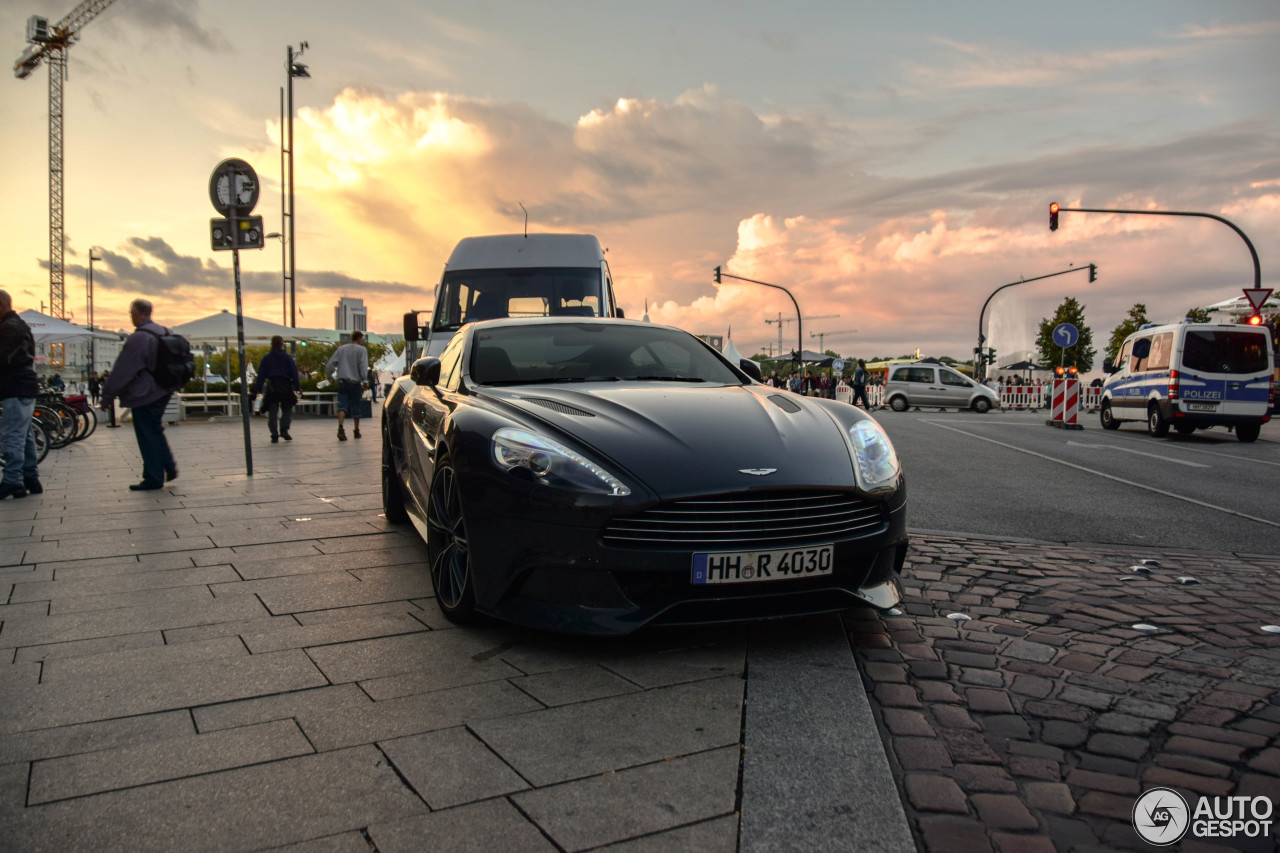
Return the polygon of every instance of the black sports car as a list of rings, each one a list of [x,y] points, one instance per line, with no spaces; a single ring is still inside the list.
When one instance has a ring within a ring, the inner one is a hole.
[[[647,624],[688,624],[833,611],[865,602],[886,609],[901,600],[897,580],[906,552],[904,481],[894,449],[875,419],[851,405],[790,394],[760,383],[754,362],[733,365],[699,339],[679,329],[615,319],[542,318],[484,321],[462,327],[439,357],[418,359],[385,400],[382,425],[384,506],[388,520],[411,519],[425,540],[438,603],[447,617],[463,623],[478,612],[516,623],[567,632],[622,635]]]

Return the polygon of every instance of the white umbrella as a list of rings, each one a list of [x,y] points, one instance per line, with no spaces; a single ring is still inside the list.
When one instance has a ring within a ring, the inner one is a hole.
[[[46,315],[33,309],[29,309],[18,314],[30,328],[35,342],[39,346],[55,343],[68,343],[87,339],[93,336],[90,331],[60,319]]]

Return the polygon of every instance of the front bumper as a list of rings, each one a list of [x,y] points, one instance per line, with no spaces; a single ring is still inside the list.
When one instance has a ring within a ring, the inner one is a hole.
[[[898,581],[908,544],[905,528],[905,485],[879,505],[881,524],[842,537],[838,534],[823,540],[834,544],[833,572],[829,575],[727,584],[692,584],[692,556],[695,552],[740,550],[730,546],[622,547],[605,543],[603,534],[611,518],[636,512],[635,506],[608,510],[576,507],[567,514],[545,505],[495,500],[493,493],[464,496],[477,609],[506,621],[550,630],[589,634],[626,634],[648,624],[678,625],[736,621],[836,611],[861,604],[889,609],[902,599]],[[569,517],[581,524],[563,523]]]

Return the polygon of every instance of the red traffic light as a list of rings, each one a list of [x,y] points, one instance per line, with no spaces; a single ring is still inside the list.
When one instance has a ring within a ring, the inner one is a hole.
[[[1051,231],[1056,231],[1058,227],[1059,203],[1051,203],[1049,209],[1049,227]]]
[[[1261,316],[1255,313],[1247,320],[1248,324],[1255,326],[1261,325],[1263,321]]]

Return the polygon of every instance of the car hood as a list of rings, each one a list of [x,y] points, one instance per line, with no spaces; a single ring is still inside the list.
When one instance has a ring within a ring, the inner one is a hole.
[[[622,383],[568,387],[544,386],[485,390],[487,394],[574,437],[582,446],[616,462],[627,472],[666,499],[721,492],[800,486],[848,488],[856,483],[846,441],[836,423],[814,401],[765,386],[700,387],[666,383]]]

